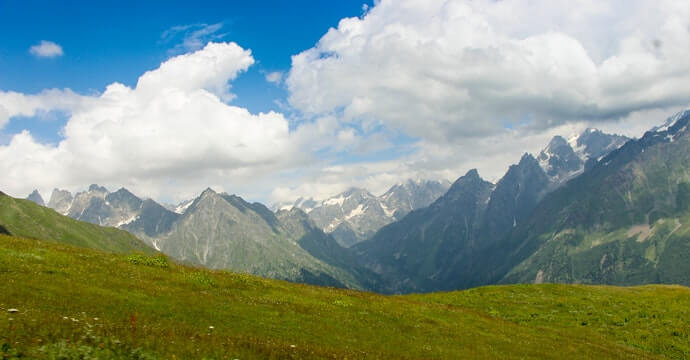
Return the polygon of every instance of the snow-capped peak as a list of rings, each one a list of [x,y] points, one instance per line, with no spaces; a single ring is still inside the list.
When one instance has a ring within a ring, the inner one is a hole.
[[[176,213],[180,214],[184,214],[187,209],[193,204],[194,200],[192,199],[193,200],[188,200],[179,204],[173,211]]]
[[[659,126],[657,126],[651,129],[652,132],[657,132],[657,133],[666,131],[671,127],[679,120],[686,117],[686,116],[690,116],[690,109],[686,109],[684,110],[679,112],[668,118],[663,125]]]

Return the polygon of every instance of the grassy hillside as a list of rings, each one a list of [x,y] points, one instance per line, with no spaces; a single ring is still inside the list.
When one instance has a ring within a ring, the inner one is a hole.
[[[36,204],[28,200],[15,199],[0,192],[0,233],[9,233],[13,235],[40,239],[107,251],[125,253],[135,251],[153,254],[155,251],[126,231],[111,228],[107,228],[76,220],[59,214],[53,210]]]
[[[554,285],[527,285],[492,287],[452,293],[387,297],[370,293],[302,285],[225,272],[204,270],[168,263],[164,257],[110,254],[60,244],[0,235],[0,358],[24,357],[35,358],[222,358],[235,359],[293,358],[298,359],[323,358],[407,359],[416,358],[598,358],[687,358],[690,354],[690,289],[682,287],[651,287],[627,288]]]

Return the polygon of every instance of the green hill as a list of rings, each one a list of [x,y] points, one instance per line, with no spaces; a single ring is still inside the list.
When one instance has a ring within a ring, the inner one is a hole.
[[[112,252],[126,253],[135,251],[153,254],[155,251],[129,233],[120,229],[102,227],[92,224],[75,220],[59,214],[53,210],[39,205],[29,200],[16,199],[0,192],[0,234],[7,233],[14,235],[45,240]]]
[[[652,286],[629,288],[562,285],[515,285],[480,288],[466,291],[423,295],[385,296],[371,293],[303,285],[239,274],[199,269],[170,263],[163,257],[106,253],[50,242],[0,235],[0,358],[74,359],[79,358],[171,358],[264,359],[269,358],[388,359],[529,358],[610,359],[686,358],[690,356],[690,289],[678,286]]]

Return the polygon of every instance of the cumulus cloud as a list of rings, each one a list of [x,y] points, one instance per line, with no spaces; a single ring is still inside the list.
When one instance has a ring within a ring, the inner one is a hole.
[[[42,40],[39,44],[34,45],[30,47],[29,52],[33,55],[39,57],[52,58],[64,55],[63,54],[63,50],[61,46],[51,41]]]
[[[315,46],[293,57],[292,66],[286,80],[291,105],[307,114],[338,113],[348,121],[381,123],[430,142],[446,144],[476,136],[490,136],[505,133],[507,128],[541,131],[571,122],[621,119],[636,111],[684,105],[690,101],[690,61],[690,3],[669,0],[651,1],[643,0],[606,2],[587,0],[563,3],[544,0],[476,1],[454,0],[437,1],[407,0],[381,0],[361,18],[346,18],[325,34]]]
[[[253,114],[244,108],[228,105],[225,101],[232,97],[228,83],[254,63],[250,52],[233,43],[210,43],[200,50],[171,58],[154,70],[144,73],[133,88],[117,83],[110,84],[100,96],[81,97],[69,91],[49,91],[36,95],[13,93],[0,93],[0,109],[5,109],[5,117],[21,114],[29,115],[39,109],[67,108],[71,113],[63,131],[64,139],[55,145],[40,144],[26,131],[14,136],[7,146],[0,146],[0,185],[5,192],[22,195],[35,187],[47,192],[55,186],[77,189],[94,182],[118,187],[123,185],[152,197],[167,196],[177,199],[190,195],[209,185],[223,189],[230,184],[242,183],[305,161],[305,156],[298,151],[302,142],[308,142],[310,134],[319,135],[319,129],[309,130],[307,126],[290,133],[288,122],[283,115],[275,112]]]

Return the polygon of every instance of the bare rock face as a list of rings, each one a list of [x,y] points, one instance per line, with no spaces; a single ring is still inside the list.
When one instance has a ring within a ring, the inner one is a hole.
[[[53,209],[59,213],[66,215],[68,212],[73,200],[73,196],[70,192],[66,190],[54,189],[48,203],[48,207]]]
[[[440,181],[426,180],[409,180],[406,182],[392,186],[387,192],[380,196],[375,196],[365,189],[351,188],[344,192],[319,202],[309,199],[298,199],[294,204],[281,207],[284,209],[299,208],[307,213],[317,226],[334,237],[341,246],[348,247],[368,239],[384,226],[401,219],[412,210],[427,206],[444,194],[450,186],[450,182],[444,180]]]

